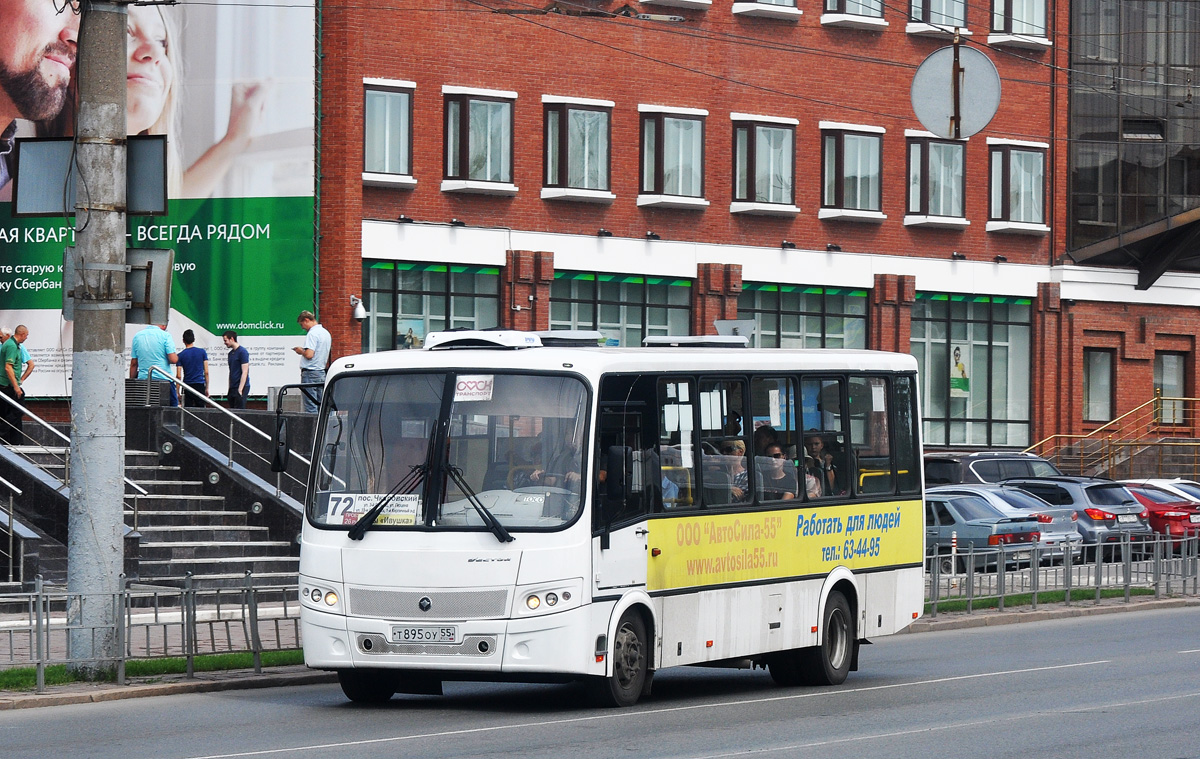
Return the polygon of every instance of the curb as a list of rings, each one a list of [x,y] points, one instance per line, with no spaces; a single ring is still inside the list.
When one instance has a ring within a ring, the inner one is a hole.
[[[336,673],[310,670],[300,664],[261,674],[248,670],[202,673],[195,679],[133,683],[126,686],[79,684],[50,687],[64,690],[40,694],[0,693],[0,711],[91,703],[171,695],[337,683]],[[1200,598],[1175,598],[1130,602],[1118,601],[1093,605],[1056,606],[1048,608],[997,611],[991,609],[973,613],[957,612],[932,618],[925,617],[913,623],[902,634],[913,634],[1015,624],[1120,613],[1200,606]]]
[[[1163,609],[1200,606],[1200,598],[1172,598],[1143,601],[1138,600],[1127,603],[1122,600],[1106,602],[1096,606],[1093,602],[1081,601],[1071,606],[1056,604],[1052,607],[1000,611],[991,609],[971,613],[953,612],[951,616],[924,617],[908,627],[906,632],[917,633],[964,629],[1060,619]]]
[[[34,694],[0,694],[0,711],[101,702],[170,695],[337,683],[336,673],[308,670],[302,667],[298,671],[256,674],[249,670],[220,673],[207,673],[215,679],[195,679],[170,682],[137,683],[124,686],[108,685],[90,686],[86,683],[51,687],[78,688],[84,689],[69,692]]]

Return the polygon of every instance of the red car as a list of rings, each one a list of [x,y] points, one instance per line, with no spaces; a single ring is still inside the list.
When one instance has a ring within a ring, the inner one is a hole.
[[[1177,549],[1180,545],[1179,538],[1200,536],[1200,504],[1190,501],[1182,500],[1175,494],[1152,485],[1125,482],[1125,486],[1148,511],[1148,520],[1153,531],[1157,534],[1176,538],[1173,544]]]

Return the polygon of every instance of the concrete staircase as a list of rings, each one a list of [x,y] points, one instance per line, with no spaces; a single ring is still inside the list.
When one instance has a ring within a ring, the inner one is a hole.
[[[224,495],[208,493],[208,483],[202,480],[182,479],[180,467],[160,464],[158,452],[127,450],[125,476],[148,492],[143,495],[127,484],[124,514],[125,523],[141,534],[136,578],[144,585],[181,586],[188,572],[192,573],[194,587],[202,588],[232,588],[244,585],[246,570],[252,571],[254,585],[294,585],[298,580],[299,547],[295,542],[270,539],[268,526],[250,525],[247,510],[229,505]],[[30,453],[28,457],[36,461],[48,472],[61,478],[63,449],[43,453]],[[47,558],[54,558],[52,546],[40,563],[44,571]],[[66,553],[64,548],[61,559],[65,578]]]

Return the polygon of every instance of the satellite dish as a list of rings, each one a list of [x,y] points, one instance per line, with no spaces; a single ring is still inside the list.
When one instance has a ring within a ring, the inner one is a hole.
[[[988,57],[976,48],[963,46],[947,46],[933,52],[922,62],[913,78],[911,97],[913,110],[920,123],[930,132],[940,137],[950,139],[966,138],[981,131],[990,121],[998,110],[1001,92],[1000,80],[996,67]],[[954,83],[954,72],[957,52],[959,80],[956,94]],[[954,120],[956,110],[959,117],[959,129],[956,135]]]

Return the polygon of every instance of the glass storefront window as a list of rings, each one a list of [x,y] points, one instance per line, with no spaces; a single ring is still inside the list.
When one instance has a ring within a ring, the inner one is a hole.
[[[959,445],[982,446],[1027,446],[1030,441],[1031,347],[1032,300],[1027,298],[974,296],[918,292],[912,313],[911,352],[919,361],[923,395],[925,443],[935,446]]]
[[[867,290],[813,287],[798,285],[755,282],[745,282],[738,303],[738,319],[753,319],[756,323],[751,347],[790,348],[834,348],[865,349],[867,344]]]
[[[499,326],[499,267],[489,267],[366,260],[363,265],[364,298],[369,318],[364,322],[362,351],[367,352],[421,347],[428,332],[454,328],[480,329]]]
[[[639,346],[646,335],[690,335],[692,280],[660,277],[620,275],[590,272],[558,271],[551,286],[550,329],[598,330],[609,340],[623,346]]]

